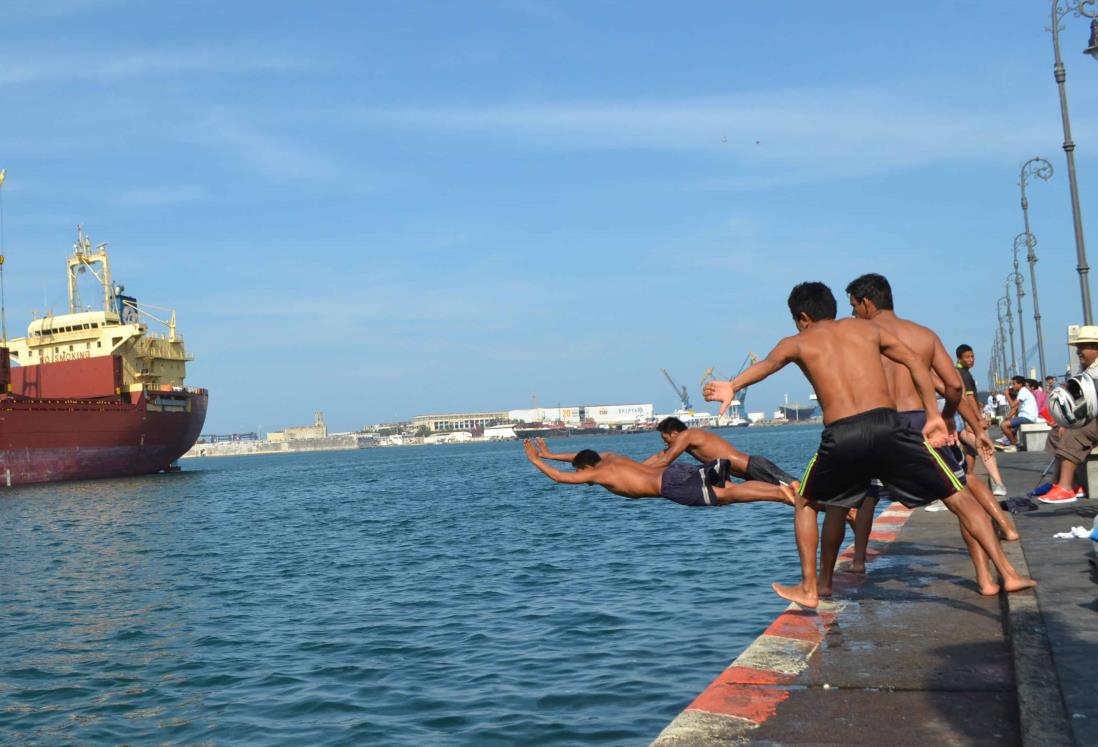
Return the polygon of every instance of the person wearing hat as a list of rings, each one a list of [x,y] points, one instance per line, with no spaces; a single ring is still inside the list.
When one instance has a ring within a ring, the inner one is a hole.
[[[1073,481],[1075,472],[1079,465],[1085,462],[1091,450],[1098,445],[1098,420],[1091,420],[1080,428],[1055,427],[1050,434],[1046,446],[1046,451],[1054,455],[1057,461],[1055,470],[1056,482],[1046,494],[1038,498],[1041,502],[1058,505],[1076,502],[1077,496]],[[1069,342],[1076,350],[1081,369],[1091,377],[1098,379],[1098,325],[1079,326],[1077,333]]]

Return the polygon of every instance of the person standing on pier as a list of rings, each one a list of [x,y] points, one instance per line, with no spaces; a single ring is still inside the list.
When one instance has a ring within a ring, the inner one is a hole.
[[[992,493],[996,496],[1006,496],[1007,492],[996,460],[993,443],[989,440],[980,445],[974,431],[967,426],[958,434],[965,456],[965,470],[967,479],[971,480],[975,469],[975,458],[979,456],[992,481]],[[971,346],[962,343],[956,349],[957,368],[962,380],[964,390],[962,401],[969,401],[974,408],[980,409],[976,396],[977,386],[971,371],[975,364],[975,355]],[[991,420],[996,414],[997,394],[991,391],[988,401],[991,411],[987,419],[989,425]],[[982,428],[986,431],[986,426],[981,422]]]
[[[771,584],[777,594],[806,608],[818,607],[816,556],[819,541],[818,510],[852,508],[862,501],[871,478],[879,478],[893,496],[909,507],[922,506],[940,498],[960,519],[967,532],[997,567],[1007,592],[1033,587],[1037,582],[1019,575],[1006,557],[985,512],[933,450],[949,439],[946,425],[938,411],[930,373],[914,352],[881,326],[855,317],[836,320],[836,302],[829,288],[820,282],[807,282],[793,288],[787,303],[799,333],[779,341],[769,355],[730,381],[710,381],[703,389],[705,400],[720,402],[722,414],[738,390],[763,380],[792,362],[800,367],[818,395],[825,425],[819,450],[807,466],[795,504],[795,532],[801,565],[801,583],[790,586]],[[927,418],[921,435],[897,414],[882,361],[882,355],[908,369]],[[1001,587],[986,578],[980,579],[980,593],[995,594]]]
[[[938,391],[945,398],[946,406],[943,417],[949,427],[954,409],[974,434],[977,445],[986,451],[993,452],[992,441],[984,429],[974,397],[965,399],[967,385],[938,336],[931,329],[895,315],[891,286],[884,276],[870,272],[857,278],[845,287],[853,315],[860,319],[869,320],[886,330],[910,348],[930,373],[943,383]],[[937,449],[937,453],[958,479],[969,491],[1008,540],[1018,540],[1018,534],[986,484],[980,479],[968,481],[960,448],[954,445]],[[917,431],[921,431],[926,419],[926,413],[907,368],[883,358],[888,386],[900,415]],[[819,591],[822,596],[830,595],[834,568],[844,531],[842,517],[835,511],[827,511],[821,546]],[[855,528],[855,550],[849,571],[864,574],[868,540],[878,493],[871,489],[859,510]],[[987,557],[961,524],[961,530],[974,562],[979,585],[983,588],[992,583],[987,564]]]

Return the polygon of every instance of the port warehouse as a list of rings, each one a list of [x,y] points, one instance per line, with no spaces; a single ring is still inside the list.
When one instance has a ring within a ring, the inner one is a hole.
[[[532,408],[503,411],[432,414],[415,416],[412,421],[413,430],[424,426],[432,433],[477,430],[497,425],[525,423],[562,423],[567,426],[579,426],[586,421],[593,421],[596,425],[610,427],[629,425],[654,419],[654,408],[653,404],[624,404],[620,405],[590,405],[570,407]]]

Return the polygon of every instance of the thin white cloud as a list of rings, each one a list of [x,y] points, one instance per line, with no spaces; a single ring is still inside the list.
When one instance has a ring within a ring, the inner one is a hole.
[[[266,176],[285,181],[300,178],[324,179],[337,174],[341,168],[339,162],[328,153],[304,143],[303,138],[271,132],[253,123],[254,116],[240,116],[222,111],[208,113],[191,121],[176,123],[176,137],[219,150],[228,157],[245,161]]]
[[[274,72],[306,69],[310,63],[300,59],[266,52],[204,48],[123,51],[113,50],[108,54],[69,54],[48,50],[24,50],[9,48],[0,53],[0,86],[62,81],[75,81],[105,83],[128,79],[161,77],[184,74],[224,74],[258,72]]]

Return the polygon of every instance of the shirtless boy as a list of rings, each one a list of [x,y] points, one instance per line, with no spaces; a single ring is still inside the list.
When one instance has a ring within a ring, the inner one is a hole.
[[[951,422],[956,409],[986,450],[992,450],[992,443],[983,428],[978,409],[962,398],[964,387],[962,379],[940,339],[932,330],[897,316],[894,311],[891,287],[886,278],[871,272],[856,279],[846,288],[853,315],[860,319],[870,320],[883,328],[909,347],[941,386],[936,388],[945,398],[946,405],[942,415],[948,426]],[[969,490],[1008,540],[1016,540],[1018,535],[986,484],[980,480],[967,481],[960,451],[956,446],[938,448],[937,453],[962,484],[967,484]],[[883,363],[889,389],[900,414],[916,430],[921,430],[926,414],[911,377],[906,368],[884,358]],[[825,521],[821,551],[819,591],[822,597],[830,595],[832,574],[844,531],[842,520],[835,510],[829,510]],[[862,505],[855,526],[855,552],[849,570],[855,573],[863,573],[869,534],[877,495],[871,490]],[[998,589],[990,577],[986,555],[961,525],[961,530],[976,567],[977,582],[982,592],[997,593]]]
[[[546,451],[540,453],[536,445],[528,439],[523,442],[527,458],[541,471],[556,482],[566,484],[596,484],[617,495],[628,498],[648,498],[663,497],[686,506],[707,506],[747,501],[767,500],[793,503],[793,491],[791,487],[752,482],[733,484],[727,481],[731,473],[728,460],[714,460],[699,467],[686,464],[674,464],[666,468],[643,464],[624,456],[607,452],[602,455],[588,448],[579,452],[557,454]],[[546,464],[543,458],[571,462],[575,472],[562,471]]]
[[[796,490],[800,483],[792,476],[764,457],[746,454],[715,433],[699,428],[689,428],[677,417],[667,417],[658,424],[657,429],[665,445],[665,450],[646,459],[643,463],[658,467],[667,467],[685,452],[701,463],[722,459],[728,460],[733,475],[751,481],[790,485]]]
[[[1007,592],[1033,587],[1035,582],[1018,574],[1006,558],[986,514],[948,468],[939,462],[932,447],[943,446],[949,435],[937,408],[930,373],[914,352],[881,326],[855,317],[836,320],[836,302],[829,288],[821,283],[802,283],[794,288],[787,301],[799,334],[782,339],[766,357],[729,382],[708,382],[703,391],[706,401],[719,401],[724,412],[737,390],[761,381],[790,363],[796,363],[812,384],[822,408],[825,427],[818,452],[809,463],[796,499],[795,529],[802,574],[801,583],[793,586],[771,585],[780,596],[810,609],[818,606],[816,555],[819,539],[817,517],[820,507],[852,507],[861,502],[871,478],[879,478],[893,496],[911,508],[942,499],[997,567]],[[922,435],[897,413],[882,362],[882,355],[908,369],[926,416]]]

